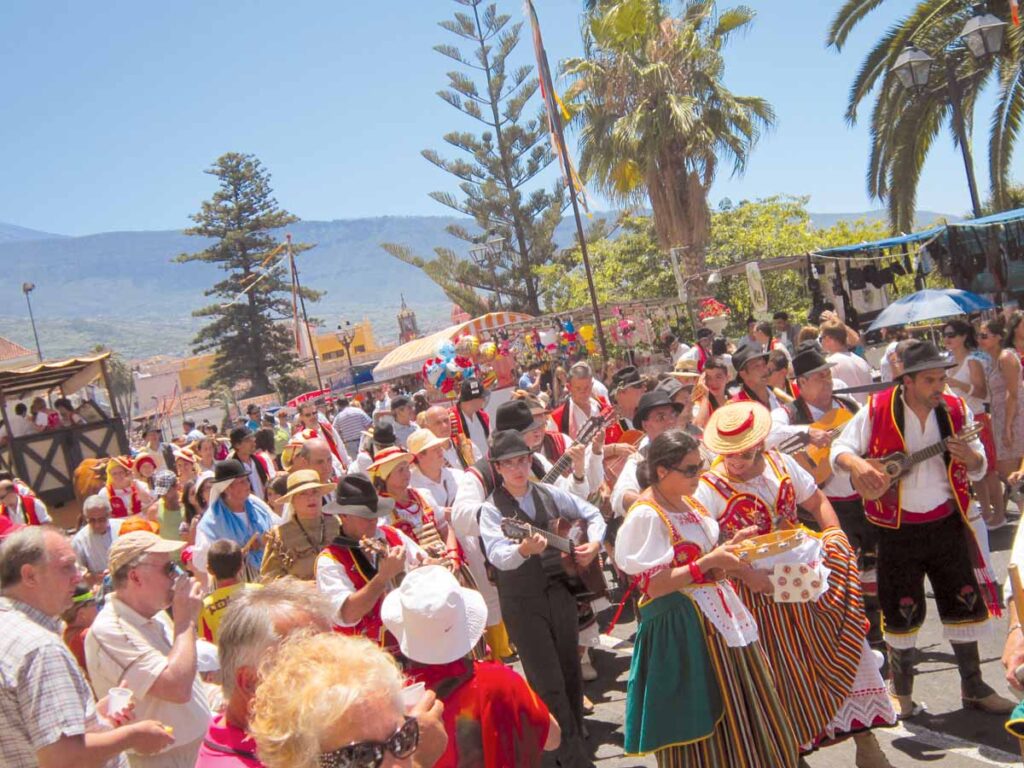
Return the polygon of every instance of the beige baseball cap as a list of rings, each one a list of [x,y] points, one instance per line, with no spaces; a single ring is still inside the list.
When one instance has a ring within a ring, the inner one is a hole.
[[[115,573],[123,566],[144,553],[170,553],[179,551],[184,548],[185,542],[165,539],[154,533],[145,531],[133,531],[115,539],[109,551],[108,566],[111,573]]]

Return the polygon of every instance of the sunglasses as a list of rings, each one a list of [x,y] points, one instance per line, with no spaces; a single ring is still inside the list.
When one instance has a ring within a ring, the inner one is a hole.
[[[704,461],[699,462],[701,463],[681,466],[671,466],[666,469],[678,473],[687,478],[693,478],[699,475],[706,469],[706,465]]]
[[[165,575],[170,578],[174,578],[185,575],[187,574],[179,565],[173,562],[169,562],[161,566],[153,563],[144,562],[139,564],[141,566],[147,566],[157,568]]]
[[[381,768],[387,751],[397,759],[405,759],[414,753],[418,745],[419,737],[419,728],[417,719],[407,716],[404,723],[393,735],[383,742],[366,741],[346,746],[330,752],[320,754],[318,760],[319,768]]]

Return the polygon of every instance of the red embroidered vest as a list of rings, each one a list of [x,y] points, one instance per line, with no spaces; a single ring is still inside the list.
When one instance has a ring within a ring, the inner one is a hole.
[[[903,405],[898,386],[871,396],[868,406],[871,435],[867,453],[867,458],[880,458],[894,452],[906,452],[906,446],[897,415],[897,407],[902,413]],[[866,517],[872,523],[879,526],[896,529],[902,524],[902,508],[900,500],[902,481],[897,481],[891,489],[877,501],[864,501]],[[955,504],[966,522],[968,518],[970,498],[970,484],[965,464],[947,458],[947,475]],[[943,429],[940,420],[940,433],[954,435],[963,430],[966,420],[966,406],[961,398],[944,393],[945,408],[936,411],[936,418],[945,420],[949,432]]]
[[[355,625],[347,627],[335,624],[334,630],[342,634],[365,637],[386,649],[398,648],[397,640],[385,630],[380,615],[384,595],[381,595],[371,609]],[[323,553],[343,567],[355,590],[363,588],[372,577],[363,571],[353,555],[352,550],[332,543],[323,549]],[[379,530],[383,533],[385,540],[390,547],[402,546],[402,540],[398,532],[392,527],[385,525],[379,525]]]
[[[404,518],[398,513],[400,508],[396,501],[395,509],[392,513],[391,525],[418,543],[420,530],[425,524],[430,523],[437,527],[436,517],[433,509],[418,491],[410,487],[407,491],[411,500],[409,504],[401,507],[401,511],[406,511],[410,518],[418,514],[419,518],[418,524],[412,520]]]
[[[570,431],[571,400],[567,400],[551,412],[550,417],[562,434],[568,435],[575,440],[575,436]],[[612,444],[620,441],[624,431],[621,425],[616,421],[605,428],[605,444]],[[611,407],[606,399],[599,396],[592,397],[602,409]],[[582,428],[583,424],[576,424],[577,428]]]
[[[746,527],[756,524],[759,534],[767,534],[775,529],[774,521],[778,517],[794,526],[798,524],[795,488],[782,459],[767,451],[764,455],[766,465],[779,481],[779,487],[773,509],[757,495],[740,491],[714,470],[705,473],[700,481],[707,484],[726,501],[726,509],[718,521],[723,536],[727,538]],[[719,466],[721,458],[715,460],[715,466]]]
[[[141,514],[142,510],[141,501],[139,497],[138,488],[133,478],[131,489],[131,511],[128,510],[124,502],[110,484],[106,485],[110,505],[112,518],[123,518]]]
[[[19,495],[20,501],[27,525],[36,526],[41,525],[36,511],[35,504],[36,500],[34,496],[28,495]],[[10,512],[5,505],[0,505],[0,514],[14,522]]]

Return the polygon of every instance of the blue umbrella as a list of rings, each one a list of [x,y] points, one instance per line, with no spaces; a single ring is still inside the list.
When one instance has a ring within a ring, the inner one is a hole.
[[[992,302],[972,292],[955,289],[925,289],[901,298],[888,306],[874,319],[868,330],[873,330],[983,311],[995,308]]]

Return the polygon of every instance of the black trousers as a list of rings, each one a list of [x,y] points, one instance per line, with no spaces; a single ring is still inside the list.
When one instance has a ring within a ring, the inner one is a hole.
[[[988,616],[986,602],[979,588],[970,551],[970,534],[958,512],[953,512],[940,520],[917,524],[904,524],[898,529],[879,528],[878,573],[879,595],[887,631],[897,634],[909,634],[919,629],[924,622],[926,610],[924,580],[926,575],[931,583],[941,621],[947,625],[966,624],[984,621]]]
[[[830,500],[838,518],[841,527],[857,555],[857,561],[858,569],[862,572],[875,568],[876,564],[879,535],[879,528],[867,521],[862,500],[859,498],[851,500]]]
[[[555,755],[561,766],[591,766],[582,736],[583,713],[582,708],[583,688],[578,651],[578,614],[576,601],[565,586],[553,581],[541,595],[526,597],[507,597],[498,592],[503,617],[510,639],[518,651],[527,681],[545,703],[561,729],[562,743]]]

